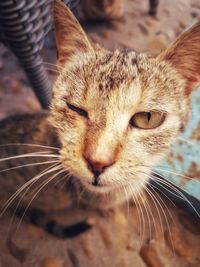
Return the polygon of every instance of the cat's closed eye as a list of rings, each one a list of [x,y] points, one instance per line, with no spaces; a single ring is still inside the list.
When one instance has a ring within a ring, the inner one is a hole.
[[[83,109],[80,108],[76,106],[69,103],[67,103],[68,108],[77,113],[81,116],[87,118],[88,118],[88,112]]]
[[[131,118],[130,122],[131,126],[141,129],[153,129],[159,127],[164,121],[166,116],[164,113],[151,111],[152,112],[141,112],[137,113]]]

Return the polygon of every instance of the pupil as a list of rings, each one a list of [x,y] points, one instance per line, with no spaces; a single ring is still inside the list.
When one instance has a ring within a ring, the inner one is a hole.
[[[151,113],[149,112],[147,113],[147,117],[148,123],[150,121],[151,117]]]

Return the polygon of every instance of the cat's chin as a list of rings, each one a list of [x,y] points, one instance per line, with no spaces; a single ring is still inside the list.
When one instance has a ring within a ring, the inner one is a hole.
[[[86,181],[82,179],[78,179],[77,184],[77,186],[80,190],[84,191],[83,190],[89,193],[89,194],[100,195],[100,196],[103,195],[103,196],[107,194],[111,194],[112,192],[119,191],[121,189],[122,185],[117,184],[112,182],[113,183],[105,183],[103,184],[101,183],[97,185],[95,185],[90,182]]]
[[[126,202],[127,201],[127,197],[131,198],[131,193],[129,196],[125,194],[124,190],[125,184],[123,187],[118,185],[112,184],[102,185],[96,186],[89,183],[82,181],[77,182],[79,183],[75,183],[76,191],[78,195],[78,199],[85,205],[96,208],[103,209],[108,209],[113,208],[122,204]]]

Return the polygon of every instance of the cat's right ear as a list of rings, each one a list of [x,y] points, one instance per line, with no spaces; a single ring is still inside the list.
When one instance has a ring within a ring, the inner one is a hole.
[[[168,49],[160,54],[159,57],[161,59],[169,62],[183,78],[186,83],[185,89],[185,93],[189,95],[193,89],[200,85],[200,19],[196,24],[183,33],[170,45]]]
[[[53,12],[54,12],[55,33],[57,50],[58,56],[58,63],[59,65],[63,65],[71,56],[78,52],[90,52],[94,51],[92,46],[90,42],[79,23],[67,6],[60,0],[54,0]]]

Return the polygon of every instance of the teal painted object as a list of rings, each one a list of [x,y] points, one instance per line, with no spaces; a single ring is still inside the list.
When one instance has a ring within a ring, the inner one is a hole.
[[[177,140],[172,146],[169,154],[156,166],[154,170],[161,175],[191,195],[195,197],[200,200],[200,86],[193,92],[191,100],[192,112],[192,116],[184,132]],[[192,179],[185,178],[186,175],[192,178]],[[173,174],[172,172],[176,172],[178,175]],[[165,169],[166,171],[160,170]]]

